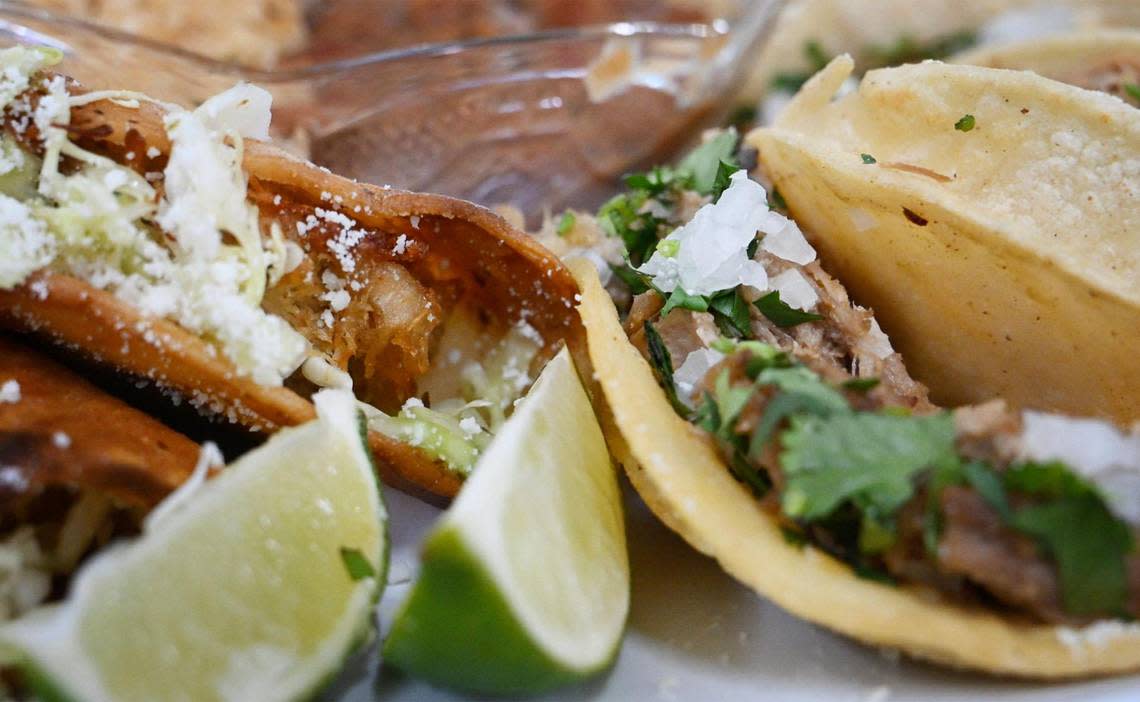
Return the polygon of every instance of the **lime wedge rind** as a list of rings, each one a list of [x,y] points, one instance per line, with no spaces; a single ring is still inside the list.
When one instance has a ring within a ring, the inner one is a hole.
[[[19,651],[30,682],[43,698],[85,700],[190,698],[271,700],[307,698],[334,676],[346,657],[369,637],[373,607],[385,583],[387,547],[386,512],[354,401],[345,393],[321,393],[316,399],[321,420],[282,432],[207,483],[200,492],[133,543],[112,547],[86,565],[73,582],[73,591],[66,601],[0,627],[0,641]],[[377,575],[353,580],[340,560],[340,541],[366,555]],[[322,621],[307,610],[333,614]],[[175,679],[184,671],[189,680]]]
[[[568,352],[564,350],[549,363],[524,400],[487,449],[459,497],[425,542],[420,576],[396,616],[383,651],[385,662],[432,683],[473,692],[500,694],[535,693],[590,676],[610,666],[618,652],[629,606],[629,576],[620,493],[601,431]]]

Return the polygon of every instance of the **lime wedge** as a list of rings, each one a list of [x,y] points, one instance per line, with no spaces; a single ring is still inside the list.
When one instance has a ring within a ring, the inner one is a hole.
[[[425,541],[420,577],[398,613],[383,649],[385,662],[432,683],[472,692],[502,694],[533,693],[590,676],[609,666],[619,647],[629,605],[629,570],[619,489],[603,436],[568,352],[564,348],[545,368],[533,387],[482,455],[460,495]]]
[[[383,585],[387,553],[386,514],[352,395],[328,390],[315,396],[319,419],[297,428],[283,430],[204,484],[196,493],[150,521],[139,540],[106,550],[76,574],[68,600],[0,627],[0,644],[23,665],[42,698],[92,701],[231,700],[285,700],[308,696],[336,671],[353,648],[367,637],[373,605]]]

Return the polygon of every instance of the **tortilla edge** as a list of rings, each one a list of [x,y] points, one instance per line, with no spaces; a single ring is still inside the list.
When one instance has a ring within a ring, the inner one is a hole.
[[[730,575],[794,615],[870,645],[898,649],[918,659],[1005,676],[1038,679],[1063,679],[1122,673],[1140,669],[1140,627],[1121,629],[1118,636],[1090,637],[1063,627],[1013,621],[982,609],[944,601],[928,590],[890,586],[859,578],[845,565],[815,548],[787,544],[775,520],[761,510],[753,495],[732,477],[711,446],[672,410],[647,363],[625,337],[612,302],[590,266],[572,265],[583,295],[579,310],[587,330],[587,342],[596,376],[630,452],[631,461],[625,468],[632,482],[653,513],[700,551],[714,557]]]

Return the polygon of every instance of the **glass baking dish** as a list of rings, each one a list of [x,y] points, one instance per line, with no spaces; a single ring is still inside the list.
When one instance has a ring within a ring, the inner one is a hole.
[[[722,11],[701,21],[665,21],[699,16],[663,13],[660,2],[589,3],[597,12],[577,15],[577,19],[611,19],[624,10],[644,20],[571,26],[564,7],[575,3],[523,2],[458,3],[474,14],[510,4],[529,33],[421,43],[414,25],[401,33],[394,21],[380,19],[394,7],[422,3],[329,2],[324,11],[364,6],[359,23],[398,29],[341,34],[347,38],[338,45],[335,28],[353,24],[342,13],[332,26],[310,25],[311,47],[268,69],[216,60],[91,23],[14,3],[0,3],[0,42],[49,43],[65,51],[62,70],[92,88],[128,88],[190,106],[242,80],[258,84],[273,93],[275,134],[287,145],[336,172],[365,181],[458,196],[488,205],[513,204],[534,223],[544,212],[566,206],[593,207],[612,191],[616,176],[670,157],[731,109],[730,96],[782,3],[768,0],[721,3]],[[428,22],[430,39],[471,31],[480,24],[470,15],[465,23]],[[528,15],[529,8],[561,6],[563,14]]]

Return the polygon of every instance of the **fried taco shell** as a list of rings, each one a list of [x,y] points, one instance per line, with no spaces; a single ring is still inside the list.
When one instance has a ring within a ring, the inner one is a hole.
[[[268,285],[260,306],[303,337],[328,374],[349,374],[358,398],[387,413],[397,412],[410,397],[436,402],[458,393],[464,361],[480,361],[511,331],[537,342],[538,354],[525,360],[535,369],[565,340],[577,349],[578,321],[571,308],[576,283],[555,257],[491,212],[464,201],[356,183],[300,160],[267,143],[247,139],[240,145],[248,202],[254,204],[263,238],[283,237],[298,259],[292,268]],[[238,368],[212,344],[172,320],[149,315],[122,297],[65,272],[48,269],[34,274],[24,284],[0,293],[0,323],[72,347],[129,375],[145,379],[205,409],[263,433],[303,422],[315,416],[307,395],[316,388],[311,374],[297,370],[281,384],[261,382]],[[71,107],[68,137],[76,146],[128,166],[162,188],[164,171],[172,158],[171,114],[151,101],[128,102],[112,97],[78,102]],[[402,487],[446,497],[458,491],[463,477],[435,455],[405,439],[371,430],[370,441],[384,478]],[[16,130],[9,110],[7,129],[31,149],[37,148],[33,130]],[[525,367],[512,377],[527,379]]]
[[[872,307],[916,378],[928,385],[935,403],[952,406],[1003,397],[1019,405],[1113,419],[1126,425],[1140,417],[1140,356],[1136,352],[1140,315],[1140,208],[1136,208],[1137,156],[1140,152],[1140,111],[1112,97],[1026,73],[931,62],[870,72],[855,93],[831,100],[851,70],[851,60],[841,56],[809,82],[774,126],[754,131],[746,139],[759,150],[761,162],[826,263],[860,303]]]
[[[101,492],[124,506],[149,509],[180,485],[191,473],[199,457],[199,447],[188,438],[99,389],[65,367],[12,340],[0,336],[0,382],[14,382],[20,399],[0,404],[0,463],[6,472],[0,491],[23,495],[54,485]]]
[[[900,649],[909,655],[942,664],[1020,677],[1055,679],[1117,673],[1140,668],[1140,628],[1117,621],[1104,621],[1084,630],[1034,621],[984,604],[956,600],[921,585],[890,585],[858,577],[850,567],[816,545],[796,543],[754,490],[732,472],[710,436],[680,417],[667,399],[646,359],[628,340],[610,298],[589,265],[574,266],[583,293],[579,310],[586,327],[589,351],[598,381],[627,450],[617,454],[632,482],[654,513],[698,550],[715,558],[729,574],[795,615],[866,643]],[[905,396],[912,394],[904,374],[896,380],[883,379]],[[914,397],[916,411],[927,412],[921,395]]]

